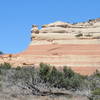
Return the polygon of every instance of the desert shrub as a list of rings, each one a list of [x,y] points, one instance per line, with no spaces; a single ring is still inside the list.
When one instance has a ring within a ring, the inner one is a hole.
[[[100,100],[100,88],[96,88],[96,89],[92,91],[90,96],[89,97],[88,96],[89,100]]]
[[[2,91],[2,84],[0,82],[0,91]]]
[[[88,82],[89,82],[90,88],[92,91],[96,89],[96,88],[100,88],[100,73],[97,69],[96,72],[87,78]]]
[[[92,37],[94,35],[90,34],[87,34],[84,36],[88,37]]]
[[[0,70],[0,76],[2,73],[1,68]]]
[[[52,66],[42,63],[40,63],[39,76],[40,74],[41,79],[43,79],[45,83],[48,79],[48,75],[51,69],[50,67]]]
[[[65,66],[63,69],[64,76],[65,78],[69,78],[73,77],[75,73],[74,72],[73,70]]]
[[[83,81],[83,79],[77,74],[75,74],[70,80],[71,89],[72,88],[76,90],[80,88]]]
[[[0,64],[0,75],[6,74],[6,71],[11,69],[11,65],[8,63],[3,63],[5,64]]]
[[[55,83],[53,82],[56,81],[58,77],[57,76],[58,73],[56,68],[54,66],[48,76],[48,80],[51,84]]]
[[[70,89],[71,88],[70,85],[70,80],[68,78],[64,78],[61,84],[61,88]]]
[[[83,35],[84,34],[80,33],[74,36],[78,37],[82,37]]]
[[[11,65],[10,64],[5,62],[4,64],[0,64],[0,69],[6,69],[4,70],[9,69],[11,68]]]
[[[41,63],[40,65],[39,74],[41,78],[45,83],[49,83],[50,86],[55,87],[68,89],[72,89],[75,90],[81,87],[82,81],[83,83],[84,77],[83,76],[76,73],[72,70],[70,68],[66,67],[63,68],[63,71],[60,71],[55,68],[55,67],[45,64]]]
[[[21,70],[21,68],[22,67],[18,66],[14,69],[19,70]]]
[[[67,89],[71,89],[75,90],[80,88],[82,85],[82,83],[85,78],[84,76],[83,78],[83,76],[76,73],[71,69],[67,67],[64,67],[63,70],[64,77],[62,83],[62,87]]]
[[[64,76],[62,72],[58,71],[55,67],[45,64],[41,63],[40,65],[39,74],[41,78],[45,83],[49,83],[50,86],[59,87],[61,87],[61,84],[63,80]]]
[[[94,72],[93,76],[95,77],[99,77],[100,79],[100,71],[96,70],[96,72]]]
[[[54,88],[58,88],[62,89],[63,88],[67,90],[74,90],[74,91],[78,90],[82,89],[81,90],[85,88],[86,89],[93,90],[91,91],[97,91],[95,92],[93,93],[98,93],[96,92],[98,91],[94,89],[100,88],[100,75],[99,71],[96,71],[93,75],[89,76],[83,76],[79,74],[78,74],[71,69],[72,68],[64,67],[62,71],[59,70],[54,67],[47,64],[42,63],[41,62],[40,67],[39,69],[32,67],[22,67],[18,66],[17,68],[11,68],[11,65],[10,65],[6,63],[5,64],[1,64],[0,71],[0,77],[3,76],[2,78],[6,78],[5,79],[4,83],[10,84],[10,83],[12,84],[8,86],[10,86],[15,85],[19,87],[17,88],[21,87],[26,89],[26,87],[31,88],[31,89],[33,92],[42,88],[48,88],[52,89],[52,87]],[[2,74],[2,72],[5,73],[7,74]]]
[[[92,90],[92,94],[95,95],[100,95],[100,88],[96,88],[93,92]]]
[[[48,81],[51,85],[55,87],[59,87],[60,89],[63,79],[64,81],[64,76],[62,72],[58,71],[54,66],[49,73],[48,76]]]
[[[11,65],[8,63],[3,63],[5,64],[0,64],[0,89],[1,91],[4,84],[3,83],[7,78],[8,80],[7,76],[8,70],[11,70]]]
[[[24,83],[31,81],[34,79],[34,67],[26,67],[22,68],[24,67],[20,68],[22,67],[17,67],[14,75],[13,74],[13,79],[15,82],[22,81]]]

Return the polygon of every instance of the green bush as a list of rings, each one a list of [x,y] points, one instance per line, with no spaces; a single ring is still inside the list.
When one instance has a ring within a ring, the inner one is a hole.
[[[56,69],[56,68],[46,64],[41,63],[40,66],[39,74],[42,80],[46,83],[48,83],[52,86],[60,88],[73,89],[75,90],[79,88],[80,86],[81,88],[81,85],[85,77],[82,76],[76,73],[71,69],[67,67],[64,67],[62,72]]]
[[[21,67],[17,67],[14,75],[13,74],[13,79],[16,83],[16,81],[20,81],[20,80],[25,83],[30,81],[31,80],[35,79],[34,78],[34,67],[23,67],[25,68]]]
[[[2,84],[0,82],[0,92],[2,88]]]
[[[84,34],[80,33],[74,36],[78,37],[82,37],[83,35]]]
[[[71,88],[70,84],[70,80],[68,78],[64,78],[61,85],[62,88],[69,89]]]
[[[96,71],[93,75],[93,76],[98,77],[100,78],[100,71],[96,70]]]
[[[39,76],[40,74],[41,79],[42,79],[46,82],[48,79],[48,75],[51,69],[50,67],[52,66],[42,63],[40,63]]]
[[[58,77],[57,76],[58,72],[57,74],[57,69],[54,67],[53,67],[48,76],[48,79],[51,84],[54,83],[54,80],[55,82]]]
[[[10,64],[5,62],[4,64],[0,64],[0,69],[10,69],[11,67],[11,65]]]
[[[64,78],[64,77],[63,73],[57,70],[56,68],[46,64],[41,63],[40,65],[39,74],[41,78],[45,83],[49,83],[51,87],[52,86],[57,87],[61,87],[61,84]]]
[[[59,87],[60,89],[63,79],[64,81],[64,76],[62,72],[58,71],[54,66],[49,73],[48,76],[48,81],[52,86]]]
[[[56,69],[56,68],[46,64],[41,63],[40,66],[39,74],[41,78],[45,83],[49,83],[51,87],[52,86],[60,88],[73,89],[75,90],[79,88],[79,86],[80,88],[83,81],[84,77],[74,72],[69,68],[65,67],[64,66],[63,71],[60,71]]]
[[[80,88],[83,81],[83,79],[77,74],[75,74],[70,80],[70,84],[72,88],[76,90]]]
[[[100,88],[97,88],[91,92],[92,95],[88,97],[89,99],[90,100],[100,100]]]
[[[0,64],[0,81],[3,81],[3,79],[6,75],[9,69],[10,70],[11,69],[11,65],[8,63],[3,63],[5,64]],[[0,84],[1,86],[1,82]]]
[[[0,65],[0,76],[9,77],[11,77],[7,79],[10,79],[10,82],[14,82],[12,83],[17,84],[22,83],[23,86],[23,83],[27,84],[28,82],[28,87],[30,83],[32,88],[33,86],[34,88],[34,84],[37,85],[42,84],[40,85],[46,86],[50,88],[54,87],[59,88],[65,88],[67,90],[72,90],[83,89],[89,87],[89,89],[94,90],[97,86],[98,88],[100,83],[99,79],[99,75],[100,75],[98,71],[96,71],[96,73],[94,75],[85,77],[85,76],[80,75],[74,72],[71,68],[65,67],[64,67],[62,71],[59,70],[54,67],[47,64],[41,63],[40,64],[40,68],[38,69],[33,68],[35,67],[22,67],[18,66],[17,68],[11,68],[11,65],[7,63],[5,63]],[[98,93],[94,91],[93,93]],[[86,80],[86,85],[85,83]]]
[[[2,73],[1,68],[0,70],[0,76]]]
[[[83,81],[86,77],[83,77],[83,76],[76,73],[71,69],[67,67],[64,67],[63,70],[64,78],[62,83],[62,87],[68,89],[74,89],[75,90],[80,88]]]
[[[73,71],[73,69],[72,71],[69,67],[68,69],[66,66],[63,68],[64,76],[65,78],[69,78],[73,77],[75,73]]]
[[[93,37],[91,36],[93,35],[89,34],[84,35],[87,37]]]
[[[100,88],[96,88],[93,92],[92,90],[92,94],[95,95],[100,95]]]
[[[21,68],[22,67],[18,66],[17,65],[16,70],[21,70]]]

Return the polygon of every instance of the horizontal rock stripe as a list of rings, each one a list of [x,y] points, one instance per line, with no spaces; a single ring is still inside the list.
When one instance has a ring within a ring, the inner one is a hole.
[[[0,63],[7,62],[8,62],[14,65],[15,66],[22,65],[20,66],[32,65],[34,64],[37,68],[40,62],[41,64],[41,62],[49,64],[54,65],[58,68],[62,68],[62,66],[66,66],[70,67],[75,71],[81,74],[88,75],[89,75],[96,71],[96,69],[100,70],[100,18],[96,19],[85,22],[73,24],[62,22],[57,22],[49,24],[44,25],[39,31],[38,27],[36,25],[34,26],[33,24],[32,28],[31,33],[32,31],[31,38],[31,42],[26,50],[20,53],[11,55],[6,55],[0,56]]]
[[[64,44],[60,45],[62,44],[56,44],[58,45],[50,44],[52,45],[48,44],[50,45],[34,45],[29,47],[27,51],[26,49],[26,51],[21,53],[21,54],[25,54],[28,55],[26,54],[39,55],[60,55],[58,56],[63,55],[100,55],[100,44],[94,44],[96,45],[92,44],[89,44],[85,45],[87,44],[82,45],[82,44],[80,45],[76,44],[77,45],[73,44],[75,45],[71,44],[66,45],[68,44]]]
[[[51,39],[48,39],[46,38],[46,39],[44,38],[45,39],[35,40],[31,42],[30,45],[40,45],[41,44],[41,45],[47,45],[47,44],[71,44],[71,45],[73,44],[74,45],[74,44],[76,45],[79,44],[79,45],[87,44],[88,45],[88,44],[94,44],[95,45],[95,44],[97,45],[100,44],[100,39],[86,39],[84,40],[84,39],[72,39],[72,37],[70,38],[67,37],[67,39],[62,39],[62,40],[61,39],[58,39],[58,40],[57,39],[56,40],[51,38]],[[47,40],[46,39],[47,39]]]
[[[40,63],[42,62],[60,67],[62,66],[66,66],[70,67],[75,71],[82,74],[87,75],[89,75],[96,71],[96,69],[100,70],[100,45],[99,43],[97,44],[58,44],[54,45],[56,44],[39,45],[33,45],[29,46],[29,48],[25,51],[20,54],[18,55],[20,55],[18,59],[19,60],[20,58],[20,63],[27,62],[27,64],[35,64],[35,65]],[[26,59],[21,59],[24,58]]]
[[[49,64],[54,65],[58,67],[66,66],[70,67],[75,71],[82,74],[87,75],[89,75],[96,71],[96,69],[100,70],[100,44],[55,44],[57,45],[53,44],[49,44],[45,45],[32,45],[27,48],[27,50],[15,55],[13,55],[11,59],[7,59],[5,56],[3,59],[0,59],[0,62],[9,62],[16,65],[24,64],[29,65],[33,65],[31,64],[37,65],[42,62]]]

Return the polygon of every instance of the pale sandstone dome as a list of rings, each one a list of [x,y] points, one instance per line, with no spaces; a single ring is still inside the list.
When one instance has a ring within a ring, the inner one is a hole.
[[[99,18],[95,20],[91,20],[87,22],[73,24],[62,22],[60,22],[60,21],[45,25],[43,25],[41,30],[39,30],[40,34],[43,33],[61,33],[61,34],[65,33],[70,34],[74,34],[72,35],[82,33],[84,35],[93,35],[92,38],[94,37],[95,38],[99,36],[100,36],[98,33],[100,33],[100,19]]]
[[[33,25],[32,28],[31,32],[32,32],[31,38],[31,42],[28,48],[24,51],[18,54],[12,55],[6,55],[0,56],[0,61],[1,63],[6,62],[8,62],[15,66],[21,65],[22,66],[33,65],[33,64],[37,66],[42,62],[49,64],[54,65],[59,68],[59,67],[66,66],[70,67],[75,71],[82,74],[87,75],[89,75],[93,73],[96,69],[100,70],[100,18],[94,20],[90,20],[86,22],[82,22],[73,24],[59,21],[52,23],[44,25],[42,27],[39,31],[38,27],[35,25]]]
[[[71,24],[59,21],[49,24],[48,24],[41,26],[46,28],[47,27],[67,27],[71,26]]]

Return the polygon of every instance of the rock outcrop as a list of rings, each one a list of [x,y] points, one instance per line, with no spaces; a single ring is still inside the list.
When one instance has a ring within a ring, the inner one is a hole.
[[[93,73],[96,69],[100,70],[100,19],[98,18],[99,19],[91,20],[90,20],[86,22],[72,24],[58,21],[54,23],[43,25],[40,31],[36,25],[32,25],[32,31],[31,29],[32,34],[31,38],[31,42],[28,48],[24,51],[18,54],[12,55],[6,55],[0,56],[0,62],[9,62],[15,65],[37,65],[41,62],[57,66],[58,67],[66,66],[70,67],[76,71],[77,72],[82,74],[89,75]]]

